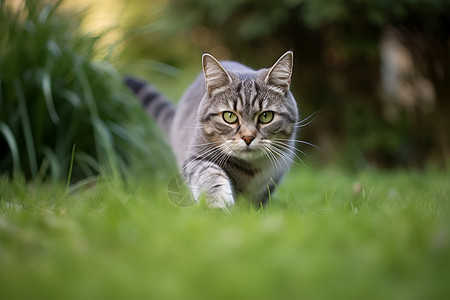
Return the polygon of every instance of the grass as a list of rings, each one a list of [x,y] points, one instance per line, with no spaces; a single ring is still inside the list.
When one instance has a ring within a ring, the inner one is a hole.
[[[368,170],[355,174],[336,169],[313,169],[297,166],[286,178],[278,192],[272,195],[271,204],[263,209],[236,206],[227,214],[197,205],[181,208],[172,204],[167,196],[166,185],[151,178],[142,178],[126,185],[116,179],[100,178],[96,184],[66,191],[65,186],[38,182],[29,183],[20,179],[11,180],[3,177],[0,182],[0,298],[5,299],[160,299],[438,299],[449,298],[450,259],[449,216],[450,175],[446,173],[411,171],[384,172]]]
[[[151,126],[148,118],[133,95],[122,83],[122,75],[111,66],[114,45],[110,45],[107,51],[99,51],[98,46],[103,38],[102,34],[93,35],[80,31],[80,25],[84,18],[83,12],[62,10],[60,0],[41,1],[37,0],[10,1],[0,0],[0,157],[0,173],[23,174],[28,178],[60,180],[65,178],[71,162],[73,178],[94,177],[101,172],[121,176],[137,166],[155,171],[164,165],[166,148],[157,147],[152,141],[159,136],[155,126]],[[70,159],[75,145],[75,160]]]

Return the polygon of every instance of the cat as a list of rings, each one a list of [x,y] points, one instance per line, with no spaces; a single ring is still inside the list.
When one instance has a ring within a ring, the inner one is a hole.
[[[254,205],[264,204],[291,164],[295,155],[294,147],[298,114],[297,104],[290,90],[293,61],[293,52],[289,51],[280,57],[272,67],[256,71],[238,62],[228,61],[220,62],[207,52],[202,55],[202,64],[203,70],[185,92],[176,107],[152,86],[139,79],[132,77],[125,77],[125,83],[137,96],[150,115],[154,117],[166,135],[173,149],[181,174],[191,191],[193,198],[197,201],[204,195],[208,206],[225,209],[234,204],[239,195]]]

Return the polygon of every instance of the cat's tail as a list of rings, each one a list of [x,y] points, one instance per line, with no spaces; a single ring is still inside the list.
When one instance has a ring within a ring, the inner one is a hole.
[[[140,79],[133,77],[125,77],[124,82],[136,95],[142,105],[151,116],[155,119],[158,124],[163,130],[167,136],[170,136],[170,131],[172,124],[173,119],[175,112],[175,108],[172,103],[151,85]]]

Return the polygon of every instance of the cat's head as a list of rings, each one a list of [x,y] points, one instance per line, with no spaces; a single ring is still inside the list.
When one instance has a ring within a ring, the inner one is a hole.
[[[290,91],[290,87],[293,63],[293,53],[289,51],[282,55],[271,68],[255,71],[237,63],[227,62],[219,63],[212,55],[204,54],[202,59],[206,93],[201,103],[199,111],[199,120],[204,136],[208,142],[213,143],[225,153],[244,160],[250,160],[262,158],[272,159],[293,150],[288,150],[292,142],[287,141],[293,138],[298,115],[296,103]]]

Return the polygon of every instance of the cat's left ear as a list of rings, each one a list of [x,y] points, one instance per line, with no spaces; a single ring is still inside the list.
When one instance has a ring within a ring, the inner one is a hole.
[[[217,60],[211,55],[205,52],[202,57],[203,73],[204,73],[206,88],[209,95],[213,96],[227,90],[232,82],[232,80],[229,74]]]
[[[293,51],[288,51],[280,57],[276,63],[270,68],[268,74],[266,75],[265,82],[270,90],[271,90],[284,96],[288,91],[290,87],[291,82],[291,78],[293,66]]]

